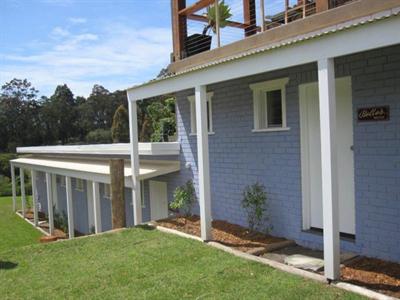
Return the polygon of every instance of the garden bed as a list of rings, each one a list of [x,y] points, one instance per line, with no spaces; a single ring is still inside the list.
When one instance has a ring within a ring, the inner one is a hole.
[[[283,242],[289,242],[288,240],[281,238],[275,237],[258,232],[253,232],[246,228],[239,225],[229,223],[229,222],[218,220],[214,220],[212,223],[212,232],[213,240],[222,244],[244,252],[253,252],[260,249],[268,249],[272,245],[279,244]],[[180,231],[189,234],[200,237],[201,232],[200,227],[200,220],[199,216],[194,216],[190,217],[176,217],[157,221],[156,224],[160,226]]]
[[[395,297],[400,298],[400,264],[394,263],[372,258],[361,257],[343,265],[341,272],[341,277],[342,281],[365,287],[369,289]]]

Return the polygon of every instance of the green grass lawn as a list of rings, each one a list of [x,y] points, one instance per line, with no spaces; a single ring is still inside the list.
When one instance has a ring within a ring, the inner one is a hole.
[[[24,222],[18,222],[2,210],[10,208],[9,200],[1,199],[0,213],[19,225],[9,226],[0,225],[0,234],[2,242],[6,236],[8,248],[2,245],[0,253],[0,299],[55,299],[74,298],[123,299],[127,298],[144,299],[360,299],[356,295],[293,275],[288,274],[254,262],[250,262],[226,253],[196,241],[166,234],[146,227],[131,229],[119,232],[49,244],[31,244],[37,237],[25,226]],[[19,238],[13,240],[5,230],[12,230]],[[22,246],[24,237],[30,246],[16,247],[17,243]]]
[[[38,243],[39,238],[43,235],[39,231],[34,228],[29,224],[23,220],[12,211],[12,197],[0,197],[0,253],[6,250],[14,250],[18,247],[29,245],[36,243]],[[21,209],[20,208],[21,202],[19,198],[17,200],[17,208]]]

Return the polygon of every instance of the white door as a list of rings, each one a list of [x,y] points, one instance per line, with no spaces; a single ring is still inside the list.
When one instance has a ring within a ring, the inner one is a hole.
[[[320,130],[318,91],[318,87],[317,83],[300,85],[300,107],[302,170],[303,206],[303,224],[306,229],[311,227],[318,228],[323,228],[322,203],[321,174]],[[336,80],[337,136],[338,172],[338,184],[340,232],[351,234],[355,234],[355,212],[354,179],[354,160],[352,148],[353,144],[353,124],[351,82],[350,76]]]
[[[149,181],[150,201],[150,208],[151,220],[158,220],[163,219],[168,217],[168,210],[167,189],[167,185],[165,182],[153,181]]]

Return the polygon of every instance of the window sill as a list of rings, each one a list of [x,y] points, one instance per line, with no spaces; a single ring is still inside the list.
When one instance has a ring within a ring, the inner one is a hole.
[[[189,136],[197,136],[197,133],[190,133]],[[208,135],[215,135],[215,132],[208,132]]]
[[[267,132],[284,131],[289,131],[290,129],[290,127],[280,127],[278,128],[274,128],[258,129],[253,129],[252,132],[254,133]]]

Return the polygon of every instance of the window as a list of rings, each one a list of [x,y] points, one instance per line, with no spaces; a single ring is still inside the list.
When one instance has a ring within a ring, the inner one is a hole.
[[[190,103],[190,110],[191,130],[191,135],[195,135],[197,132],[196,115],[195,96],[193,95],[188,97],[188,99]],[[208,94],[207,92],[207,121],[208,133],[210,134],[214,134],[213,130],[212,117],[212,102],[213,92],[209,92]]]
[[[76,190],[79,191],[83,192],[84,190],[84,181],[81,179],[77,178],[76,181]]]
[[[104,184],[104,197],[108,199],[111,199],[111,189],[110,184]]]
[[[286,85],[289,79],[287,78],[284,78],[275,80],[257,83],[250,85],[250,87],[253,91],[254,124],[253,132],[266,131],[271,131],[288,130],[286,122]]]

